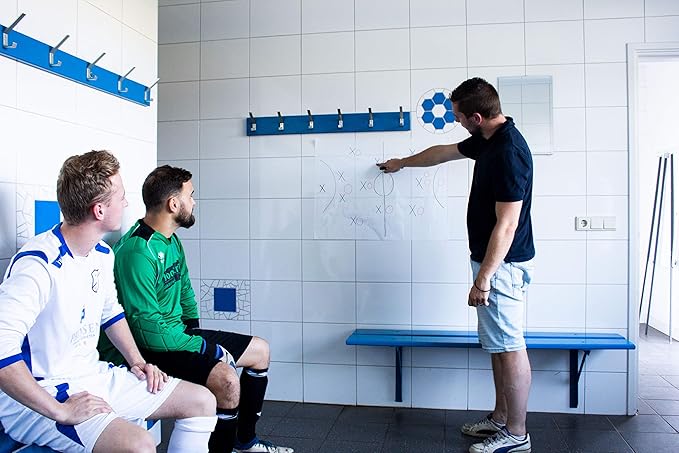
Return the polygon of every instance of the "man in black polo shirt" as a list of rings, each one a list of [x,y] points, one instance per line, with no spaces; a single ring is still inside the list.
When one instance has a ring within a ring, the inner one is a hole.
[[[535,254],[530,216],[533,174],[531,153],[522,135],[516,128],[512,119],[502,114],[498,93],[492,85],[480,78],[472,78],[459,85],[451,94],[455,118],[472,136],[459,143],[433,146],[417,154],[401,159],[395,158],[376,165],[386,173],[395,172],[405,167],[427,167],[466,157],[475,160],[474,172],[467,213],[467,224],[474,281],[469,291],[468,304],[477,308],[479,338],[483,349],[491,354],[496,396],[495,410],[485,418],[477,422],[463,425],[462,432],[468,435],[487,439],[470,447],[470,453],[519,452],[531,452],[531,443],[525,425],[527,403],[531,381],[531,371],[523,336],[525,294],[532,275],[532,259]]]

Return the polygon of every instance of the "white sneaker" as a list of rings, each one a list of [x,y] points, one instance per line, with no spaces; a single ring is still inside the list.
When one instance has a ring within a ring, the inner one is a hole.
[[[529,434],[527,433],[524,439],[519,439],[508,432],[506,428],[502,428],[501,430],[491,437],[487,438],[481,443],[477,443],[472,445],[469,450],[470,453],[531,453],[531,443]]]
[[[483,438],[491,437],[503,429],[505,425],[497,422],[492,419],[492,413],[478,422],[465,424],[461,428],[461,432],[466,435]]]
[[[294,453],[293,449],[288,447],[276,446],[271,442],[255,438],[253,443],[247,448],[238,448],[242,446],[236,446],[234,450],[238,453]]]

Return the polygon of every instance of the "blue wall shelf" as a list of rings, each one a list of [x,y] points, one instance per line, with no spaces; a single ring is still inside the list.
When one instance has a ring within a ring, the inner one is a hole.
[[[2,32],[2,46],[0,46],[0,54],[17,61],[87,86],[144,106],[149,106],[151,101],[150,90],[157,82],[148,87],[132,80],[127,78],[133,68],[125,75],[121,76],[105,69],[95,66],[95,64],[104,54],[92,63],[86,61],[57,49],[68,39],[68,35],[54,47],[12,30],[25,15],[23,13],[13,24],[7,27],[0,25]]]
[[[361,132],[410,131],[410,113],[401,111],[396,112],[342,113],[313,115],[308,111],[307,115],[283,116],[263,117],[254,117],[250,113],[250,118],[246,118],[246,132],[248,136],[273,135]]]

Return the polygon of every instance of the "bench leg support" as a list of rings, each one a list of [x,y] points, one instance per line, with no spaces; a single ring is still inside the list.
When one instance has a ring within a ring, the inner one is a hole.
[[[395,402],[403,402],[402,393],[402,347],[395,347]]]
[[[590,353],[590,351],[584,349],[582,360],[578,367],[579,350],[570,350],[570,407],[575,409],[578,405],[579,395],[579,381],[586,358]]]

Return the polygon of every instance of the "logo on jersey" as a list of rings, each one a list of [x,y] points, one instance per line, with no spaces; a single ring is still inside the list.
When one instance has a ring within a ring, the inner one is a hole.
[[[163,283],[166,288],[181,280],[180,265],[180,261],[178,260],[169,267],[164,271],[163,279]]]
[[[82,324],[82,322],[85,318],[86,310],[85,312],[85,308],[84,306],[81,313],[81,317],[80,321]]]
[[[93,292],[97,293],[99,289],[99,277],[100,273],[99,269],[94,269],[91,274],[92,278],[92,282],[91,287]]]
[[[164,252],[158,252],[158,257],[160,261],[164,261],[165,257],[165,256]]]

